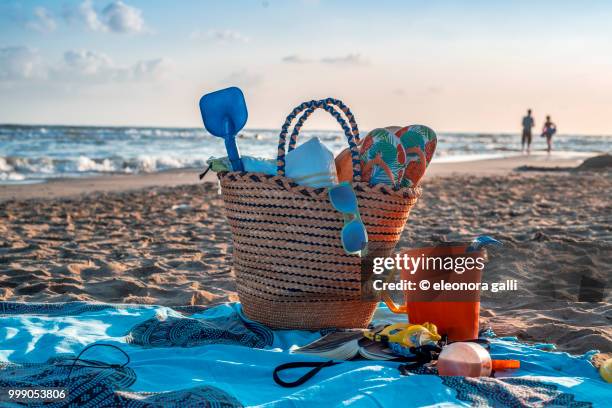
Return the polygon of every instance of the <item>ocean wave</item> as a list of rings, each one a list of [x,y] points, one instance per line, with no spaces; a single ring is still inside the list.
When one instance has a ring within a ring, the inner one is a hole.
[[[125,174],[152,173],[169,169],[204,167],[206,159],[212,156],[219,157],[226,155],[224,144],[221,139],[211,136],[202,128],[172,128],[40,126],[0,125],[0,184],[37,182],[60,177],[80,177],[104,174],[121,173]],[[444,133],[439,134],[436,156],[445,160],[458,160],[464,157],[478,158],[520,151],[520,135],[507,133]],[[277,150],[279,129],[243,129],[237,137],[237,143],[243,155],[268,158],[273,158]],[[554,140],[554,150],[572,152],[610,152],[612,137],[569,135],[557,135]],[[317,137],[336,154],[348,147],[343,131],[305,130],[300,133],[298,145],[313,137]],[[534,137],[534,150],[543,149],[546,143],[542,138]],[[361,133],[363,137],[368,131],[364,129]]]
[[[172,169],[202,167],[206,164],[204,159],[188,159],[170,156],[142,156],[128,159],[117,157],[93,158],[81,155],[77,157],[56,159],[47,157],[35,158],[8,156],[10,157],[0,157],[0,181],[15,181],[64,177],[76,177],[85,175],[106,174],[127,174],[152,173]]]
[[[84,156],[80,156],[77,160],[76,165],[76,170],[79,172],[115,172],[118,170],[113,162],[109,159],[95,160]]]

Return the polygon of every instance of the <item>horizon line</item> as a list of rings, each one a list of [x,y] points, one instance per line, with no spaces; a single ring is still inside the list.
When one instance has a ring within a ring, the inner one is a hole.
[[[90,125],[82,124],[78,125],[72,124],[55,124],[33,123],[0,123],[0,127],[63,127],[86,128],[122,128],[145,129],[200,129],[206,131],[204,127],[190,126],[155,126],[133,125]],[[446,131],[436,131],[437,134],[459,134],[464,135],[468,134],[483,135],[520,135],[520,131],[496,131],[492,132],[474,131]],[[607,137],[612,137],[612,133],[610,134],[600,133],[596,134],[582,133],[559,133],[555,136],[565,137],[570,136]],[[260,130],[264,131],[281,130],[276,128],[255,127],[251,128],[244,128],[241,130],[253,131]],[[342,132],[341,130],[333,129],[318,128],[307,130],[309,132]],[[373,129],[366,129],[369,131]]]

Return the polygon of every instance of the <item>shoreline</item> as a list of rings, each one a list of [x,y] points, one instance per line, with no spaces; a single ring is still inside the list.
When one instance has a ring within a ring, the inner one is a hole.
[[[151,187],[170,187],[208,182],[214,182],[216,178],[213,172],[209,172],[203,180],[199,180],[198,176],[203,169],[186,168],[166,170],[154,173],[101,175],[92,177],[51,179],[41,183],[15,184],[0,185],[0,203],[13,200],[19,201],[33,199],[60,198],[75,197],[96,192],[117,192],[138,190]],[[558,168],[576,167],[585,159],[593,156],[589,154],[572,152],[553,152],[550,157],[538,151],[528,155],[516,155],[500,158],[450,162],[432,162],[427,171],[424,181],[435,177],[447,177],[455,175],[492,176],[502,176],[515,172],[520,166],[537,166],[541,168]]]

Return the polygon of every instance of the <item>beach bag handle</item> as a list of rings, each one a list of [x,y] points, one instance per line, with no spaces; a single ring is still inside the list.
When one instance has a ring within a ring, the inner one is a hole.
[[[277,173],[280,177],[285,175],[285,148],[288,131],[291,124],[298,114],[305,111],[303,115],[299,118],[291,136],[291,143],[295,146],[300,129],[307,118],[317,109],[324,109],[334,117],[341,126],[346,136],[351,154],[353,167],[353,180],[358,183],[361,179],[361,167],[357,145],[359,138],[359,132],[354,117],[348,108],[341,101],[330,98],[317,101],[313,100],[301,104],[292,110],[292,111],[287,117],[283,125],[279,136],[279,140],[277,162]],[[351,128],[341,115],[332,105],[339,106],[349,119]]]
[[[348,120],[354,138],[356,143],[359,144],[359,130],[354,116],[350,108],[341,101],[333,98],[327,98],[323,100],[326,105],[332,105],[340,109],[344,114]],[[316,107],[312,107],[307,109],[296,123],[290,138],[288,152],[289,152],[295,149],[297,141],[297,137],[304,123],[308,118],[316,109]]]

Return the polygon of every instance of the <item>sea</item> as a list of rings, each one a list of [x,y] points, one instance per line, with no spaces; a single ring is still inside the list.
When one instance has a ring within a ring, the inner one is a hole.
[[[202,129],[195,128],[100,127],[0,125],[0,184],[40,183],[51,179],[89,177],[102,175],[152,173],[174,169],[204,168],[207,159],[212,156],[220,157],[225,155],[223,140],[212,136]],[[443,162],[454,162],[510,156],[520,153],[520,138],[518,134],[504,133],[440,133],[438,137],[438,145],[434,161]],[[553,138],[555,152],[584,155],[610,152],[612,136],[557,135]],[[273,158],[277,150],[278,130],[264,129],[242,130],[237,139],[241,154],[251,156]],[[336,153],[347,147],[343,132],[327,131],[303,131],[300,140],[317,137]],[[545,148],[545,140],[535,135],[533,149],[537,151]]]

